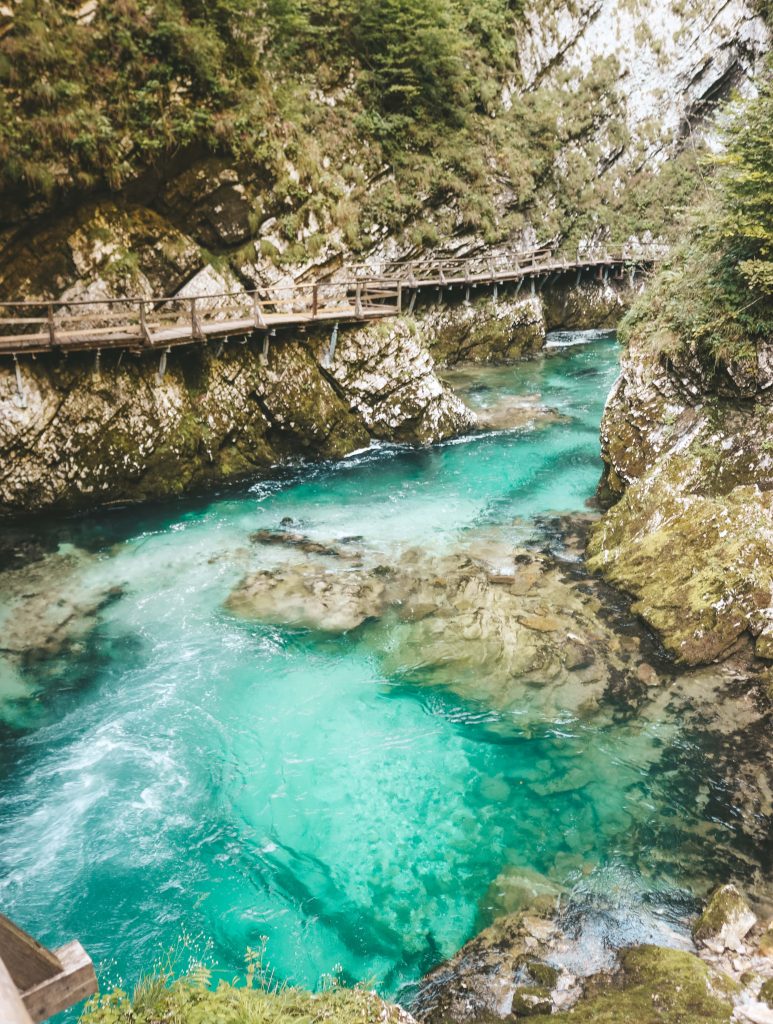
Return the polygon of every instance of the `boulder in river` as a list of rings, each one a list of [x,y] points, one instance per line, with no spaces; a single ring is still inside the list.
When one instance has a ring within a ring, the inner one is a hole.
[[[716,952],[720,952],[726,949],[736,950],[740,949],[742,941],[757,922],[757,918],[737,888],[730,883],[715,890],[693,930],[693,936],[696,942],[704,945]]]

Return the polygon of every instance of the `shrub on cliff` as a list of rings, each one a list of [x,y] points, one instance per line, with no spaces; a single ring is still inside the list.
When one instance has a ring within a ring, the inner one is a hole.
[[[674,357],[685,347],[705,361],[726,364],[755,359],[757,342],[773,339],[773,66],[769,66],[756,98],[741,104],[726,128],[726,146],[706,180],[704,197],[694,215],[687,239],[623,322],[621,336],[625,342],[632,333],[647,339],[652,347]]]
[[[119,988],[90,1000],[80,1019],[80,1024],[165,1024],[172,1021],[180,1024],[319,1024],[400,1024],[403,1019],[411,1020],[395,1006],[385,1003],[373,992],[359,987],[347,988],[337,984],[328,985],[322,992],[314,993],[295,987],[270,984],[256,964],[248,960],[247,978],[241,982],[221,981],[213,988],[210,970],[200,966],[175,981],[164,971],[145,978],[135,989],[131,998]]]

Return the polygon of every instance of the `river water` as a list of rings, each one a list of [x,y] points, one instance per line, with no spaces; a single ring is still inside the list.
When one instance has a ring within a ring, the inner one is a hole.
[[[406,549],[449,552],[475,530],[495,530],[509,542],[539,547],[551,543],[544,515],[585,510],[600,473],[598,430],[603,404],[617,373],[616,342],[608,335],[557,336],[543,358],[520,366],[477,370],[462,381],[469,399],[482,409],[505,397],[535,395],[562,415],[536,427],[467,438],[421,450],[382,445],[333,464],[299,467],[205,503],[109,513],[36,527],[37,542],[71,566],[61,582],[39,583],[46,599],[119,587],[67,653],[24,663],[0,692],[0,904],[4,912],[50,945],[78,936],[98,964],[103,982],[130,984],[175,947],[178,967],[201,955],[230,977],[241,968],[245,949],[262,945],[277,977],[314,986],[326,972],[375,981],[384,993],[405,995],[422,972],[454,952],[496,913],[502,877],[538,874],[566,888],[583,908],[586,949],[639,939],[684,942],[686,916],[694,907],[695,868],[680,872],[677,847],[683,826],[702,823],[702,813],[674,770],[662,771],[664,753],[676,767],[702,754],[668,714],[636,722],[613,714],[585,718],[534,700],[532,688],[504,710],[440,684],[419,685],[391,672],[362,631],[333,636],[236,619],[222,605],[246,569],[275,564],[293,553],[249,543],[250,534],[290,518],[303,534],[326,544],[351,536],[397,565]]]

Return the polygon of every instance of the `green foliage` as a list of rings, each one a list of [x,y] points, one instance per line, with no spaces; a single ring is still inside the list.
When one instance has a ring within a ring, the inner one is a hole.
[[[585,76],[551,74],[551,83],[502,99],[503,83],[517,80],[516,30],[523,0],[106,0],[84,20],[78,0],[21,0],[13,6],[9,29],[0,38],[0,184],[11,219],[19,219],[31,202],[54,206],[95,190],[122,191],[143,176],[155,187],[208,153],[236,165],[249,207],[253,238],[267,217],[277,221],[259,250],[280,265],[303,261],[336,235],[351,251],[365,251],[383,228],[423,247],[460,232],[474,230],[491,245],[510,238],[532,222],[544,240],[576,242],[580,237],[674,230],[674,205],[684,205],[698,178],[688,160],[660,173],[639,171],[633,188],[622,188],[616,174],[603,174],[605,159],[629,145],[616,59],[597,59]]]
[[[673,359],[682,350],[690,350],[706,363],[748,363],[750,370],[756,359],[756,343],[773,338],[773,86],[769,76],[761,84],[758,97],[743,104],[727,128],[727,149],[715,162],[715,173],[708,185],[705,197],[692,218],[687,238],[622,324],[621,337],[625,342],[633,334],[647,340]]]
[[[761,84],[759,96],[745,106],[742,114],[736,118],[729,131],[727,152],[721,162],[721,182],[726,213],[722,223],[721,238],[728,260],[735,261],[741,274],[751,289],[773,298],[773,81],[769,78]]]
[[[24,184],[33,192],[76,187],[88,188],[104,182],[114,189],[158,158],[197,142],[215,148],[225,139],[235,151],[252,151],[259,140],[254,130],[246,130],[249,113],[259,114],[261,32],[258,0],[124,0],[101,4],[92,23],[79,22],[71,5],[50,0],[23,0],[14,7],[12,28],[0,42],[0,165],[4,185]]]
[[[183,977],[173,980],[169,972],[161,972],[147,977],[138,984],[131,998],[120,988],[91,1000],[80,1018],[80,1024],[218,1024],[391,1024],[397,1024],[397,1011],[383,1003],[374,993],[361,988],[344,988],[331,977],[322,992],[315,994],[295,987],[274,985],[261,968],[261,953],[248,955],[247,977],[241,981],[221,981],[213,987],[211,972],[202,966],[194,967]]]

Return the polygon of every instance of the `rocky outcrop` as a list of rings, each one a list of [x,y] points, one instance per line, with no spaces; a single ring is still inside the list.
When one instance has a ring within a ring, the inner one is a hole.
[[[634,597],[633,609],[657,630],[667,648],[682,662],[693,664],[714,661],[728,655],[745,634],[753,636],[758,656],[773,659],[773,458],[769,443],[773,424],[773,343],[760,343],[744,361],[705,364],[695,353],[681,352],[668,358],[659,351],[656,340],[634,336],[622,359],[622,374],[608,401],[602,425],[602,453],[606,466],[604,489],[612,499],[619,499],[594,532],[588,550],[589,566]]]
[[[700,943],[717,952],[722,952],[727,949],[739,952],[742,941],[757,922],[757,918],[735,886],[729,884],[720,887],[712,895],[701,916],[693,928],[693,936],[696,942]]]
[[[195,346],[170,353],[163,377],[159,375],[158,355],[104,354],[97,373],[93,354],[38,358],[21,366],[21,392],[11,363],[0,365],[0,510],[10,513],[54,507],[70,508],[175,495],[210,483],[237,479],[292,456],[339,457],[378,438],[425,444],[473,427],[476,418],[436,376],[432,359],[403,322],[389,327],[342,331],[334,361],[324,368],[328,338],[284,334],[273,341],[266,366],[261,361],[259,343]]]
[[[411,1011],[422,1024],[467,1024],[500,1020],[559,1021],[563,1019],[598,1024],[706,1024],[730,1024],[742,987],[724,971],[702,961],[693,952],[651,945],[634,946],[620,951],[613,968],[581,978],[561,967],[561,947],[565,940],[559,921],[523,913],[498,919],[450,960],[431,971],[423,980]]]
[[[572,3],[556,0],[549,3],[531,1],[525,9],[525,24],[519,49],[521,72],[526,89],[553,78],[578,76],[587,73],[597,59],[615,59],[624,95],[625,120],[630,136],[638,142],[637,161],[652,157],[662,159],[672,153],[686,134],[699,130],[707,115],[733,88],[748,96],[769,44],[769,34],[759,8],[749,0],[637,0],[625,4],[615,0],[582,0]],[[631,159],[621,145],[615,159]]]

